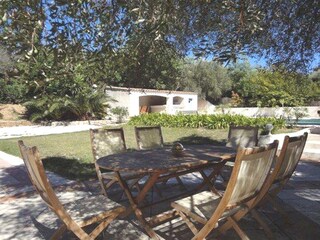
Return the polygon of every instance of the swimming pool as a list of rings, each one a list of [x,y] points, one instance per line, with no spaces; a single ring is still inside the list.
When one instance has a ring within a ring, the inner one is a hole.
[[[320,127],[320,118],[316,119],[299,119],[297,123],[297,125],[319,125]],[[292,123],[291,121],[290,123]]]

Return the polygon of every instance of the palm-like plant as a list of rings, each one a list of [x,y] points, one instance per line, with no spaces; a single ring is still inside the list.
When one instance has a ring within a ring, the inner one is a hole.
[[[99,92],[89,92],[85,94],[80,94],[71,99],[71,98],[66,100],[65,103],[66,110],[71,113],[75,116],[80,120],[89,120],[93,118],[100,119],[104,117],[105,117],[106,113],[104,105],[107,99],[107,98],[103,93]]]
[[[25,103],[26,109],[27,107],[26,117],[32,121],[37,122],[42,120],[46,121],[55,120],[80,120],[101,119],[105,117],[106,113],[104,105],[108,98],[101,92],[90,92],[86,91],[73,97],[66,96],[62,97],[56,97],[44,96],[39,99],[34,99]]]

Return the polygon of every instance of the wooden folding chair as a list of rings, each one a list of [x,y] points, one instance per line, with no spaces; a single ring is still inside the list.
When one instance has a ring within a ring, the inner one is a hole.
[[[284,217],[287,222],[289,221],[287,215],[282,209],[282,208],[275,199],[278,193],[280,192],[291,177],[301,157],[307,139],[308,133],[304,133],[303,135],[297,137],[293,137],[285,136],[282,148],[280,154],[277,158],[269,175],[266,182],[263,186],[259,194],[250,205],[246,210],[238,213],[234,217],[237,222],[249,212],[252,216],[262,227],[269,238],[274,238],[272,232],[269,228],[267,223],[263,219],[260,215],[257,209],[268,201],[271,202],[275,209],[279,211],[282,216]],[[219,231],[222,233],[226,231],[233,226],[228,222],[219,228]]]
[[[19,140],[18,143],[20,150],[23,159],[30,179],[36,190],[47,205],[60,219],[63,223],[50,239],[58,239],[67,229],[71,231],[80,239],[94,239],[121,213],[125,211],[125,207],[122,206],[115,202],[114,202],[102,195],[98,196],[89,196],[84,199],[68,204],[63,204],[56,195],[48,179],[37,148],[35,147],[30,148],[24,145],[23,141]],[[95,223],[99,223],[90,234],[86,233],[82,228]]]
[[[113,185],[118,182],[117,176],[113,171],[101,170],[97,164],[96,165],[96,160],[104,156],[124,152],[127,150],[124,135],[123,128],[117,128],[113,129],[90,129],[90,133],[91,143],[94,160],[95,167],[96,171],[101,187],[103,194],[107,197],[107,190]],[[134,173],[124,172],[120,175],[127,180],[133,179],[131,185],[135,186],[139,189],[138,181],[143,176]]]
[[[230,125],[228,134],[228,138],[226,146],[231,147],[236,149],[239,147],[253,147],[257,146],[258,140],[258,132],[259,128],[258,127],[244,126],[238,126]]]
[[[135,127],[135,133],[137,145],[139,150],[147,149],[158,148],[162,148],[164,145],[163,137],[162,133],[161,128],[160,126],[146,126],[144,127]]]
[[[250,207],[250,205],[263,188],[275,158],[278,145],[278,140],[271,144],[263,147],[251,148],[239,148],[236,158],[234,167],[228,184],[223,196],[208,191],[196,194],[192,196],[173,202],[171,205],[186,223],[190,229],[195,235],[193,239],[204,239],[212,230],[216,228],[225,221],[236,231],[239,236],[243,239],[248,237],[238,225],[234,215]],[[204,226],[199,230],[193,222]]]
[[[162,134],[161,126],[146,126],[144,127],[135,127],[135,132],[138,149],[143,150],[143,149],[160,148],[164,147],[163,135]],[[175,176],[176,179],[178,183],[181,187],[185,188],[185,187],[182,181],[179,177],[180,176]],[[161,159],[158,160],[161,161]],[[159,193],[161,196],[160,192]]]
[[[279,211],[282,216],[288,221],[288,219],[285,213],[282,209],[282,205],[281,207],[276,200],[278,194],[285,186],[290,179],[294,172],[300,160],[307,140],[308,134],[306,131],[303,135],[296,137],[290,137],[286,136],[283,146],[280,153],[279,157],[283,161],[279,170],[273,181],[272,185],[262,202],[267,201],[271,203],[275,209]]]
[[[229,147],[236,149],[239,147],[253,147],[257,146],[258,140],[258,132],[259,128],[258,127],[246,126],[240,126],[230,125],[228,135],[226,146]],[[234,166],[234,162],[229,160],[221,170],[219,174],[221,177],[225,186],[226,186],[231,174],[232,168]]]

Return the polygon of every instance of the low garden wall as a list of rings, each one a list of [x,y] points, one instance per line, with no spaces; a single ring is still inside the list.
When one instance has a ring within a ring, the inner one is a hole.
[[[220,113],[239,114],[249,117],[265,116],[270,117],[274,117],[287,116],[287,112],[288,108],[286,107],[277,107],[273,108],[267,107],[246,107],[228,108],[230,107],[223,108],[215,106],[212,105],[204,111],[204,113],[209,114]],[[320,118],[318,111],[320,111],[320,106],[309,106],[307,107],[299,107],[300,110],[305,113],[307,118]]]
[[[277,148],[281,149],[283,144],[284,138],[286,136],[293,137],[302,135],[306,132],[310,133],[310,129],[309,128],[305,128],[298,131],[290,133],[277,134],[263,135],[260,136],[259,139],[258,145],[260,146],[271,143],[275,140],[278,140],[279,142],[279,147]]]

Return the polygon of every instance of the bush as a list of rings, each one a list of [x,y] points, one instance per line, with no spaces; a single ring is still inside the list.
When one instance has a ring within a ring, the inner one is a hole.
[[[27,88],[25,84],[20,82],[16,80],[12,81],[7,81],[1,78],[0,79],[0,90],[1,88],[0,95],[0,102],[3,103],[9,103],[16,104],[25,101],[26,97]]]
[[[307,108],[303,107],[287,107],[289,108],[285,108],[284,111],[287,120],[287,124],[288,123],[292,126],[297,124],[299,119],[308,116],[308,112]]]
[[[25,103],[26,109],[25,117],[33,122],[46,121],[64,121],[81,120],[102,119],[105,117],[106,113],[104,105],[107,97],[103,93],[95,92],[87,92],[84,94],[80,94],[72,98],[68,97],[57,97],[53,98],[49,96],[44,96],[39,99],[36,98],[32,100]]]
[[[240,125],[257,126],[263,130],[266,124],[271,123],[274,127],[274,131],[281,128],[284,128],[286,123],[285,119],[281,118],[269,117],[262,117],[252,118],[241,115],[220,114],[212,115],[172,115],[156,113],[149,114],[144,114],[130,118],[129,125],[159,125],[165,127],[180,127],[197,128],[201,127],[211,129],[222,129],[229,128],[230,124],[236,125]]]
[[[123,121],[123,118],[129,115],[128,109],[125,107],[116,107],[111,109],[111,113],[117,116],[117,120],[119,124],[120,123]]]

